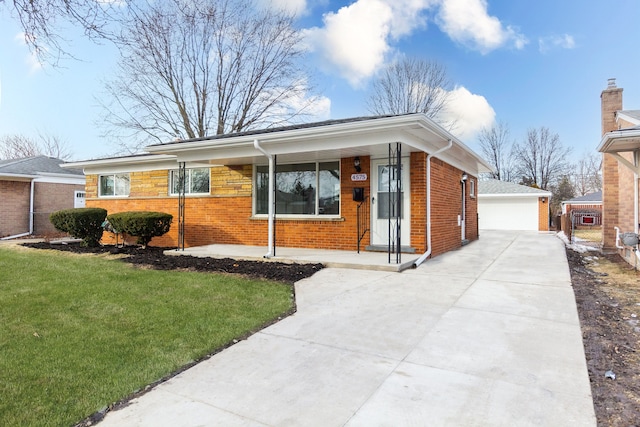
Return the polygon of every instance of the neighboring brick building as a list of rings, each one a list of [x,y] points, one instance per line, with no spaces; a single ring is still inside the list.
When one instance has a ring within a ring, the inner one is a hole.
[[[105,207],[109,213],[133,210],[165,211],[174,215],[174,225],[168,235],[153,240],[154,245],[177,246],[182,239],[186,247],[213,243],[358,250],[358,229],[363,237],[360,242],[361,249],[378,250],[397,246],[399,236],[401,250],[436,255],[461,246],[464,241],[478,239],[477,208],[475,191],[478,172],[490,171],[490,166],[461,142],[422,114],[395,116],[345,119],[160,144],[147,147],[145,155],[77,162],[68,166],[84,168],[87,178],[87,206]],[[180,166],[184,166],[185,202],[180,202]],[[275,188],[271,189],[270,177],[276,173]],[[427,208],[427,197],[431,198],[430,209]],[[179,213],[181,206],[184,210],[183,218]],[[400,157],[401,168],[395,166]]]
[[[0,238],[19,236],[33,234],[44,235],[57,232],[49,221],[50,213],[63,209],[73,208],[77,192],[84,193],[85,179],[81,170],[61,169],[62,160],[43,156],[36,156],[27,158],[6,160],[0,160]]]
[[[637,246],[626,246],[617,238],[618,233],[631,232],[638,234],[639,230],[639,209],[638,202],[639,196],[638,175],[640,175],[640,110],[623,110],[622,94],[623,89],[616,86],[615,79],[610,79],[607,87],[601,94],[602,128],[602,139],[597,149],[603,154],[602,176],[603,180],[603,214],[602,218],[603,234],[603,249],[608,250],[616,250],[629,262],[634,265],[640,264]]]

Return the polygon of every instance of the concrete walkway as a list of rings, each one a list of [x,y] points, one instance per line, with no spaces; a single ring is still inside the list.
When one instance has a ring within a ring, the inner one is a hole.
[[[562,242],[552,235],[532,233],[483,232],[479,241],[426,262],[419,268],[401,273],[347,269],[326,269],[296,284],[298,312],[171,379],[120,410],[109,413],[100,426],[542,426],[596,426],[577,312]]]

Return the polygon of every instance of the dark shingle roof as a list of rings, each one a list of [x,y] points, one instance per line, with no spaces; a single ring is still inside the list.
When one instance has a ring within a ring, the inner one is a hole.
[[[339,119],[334,119],[317,122],[296,124],[278,127],[274,127],[258,129],[226,134],[215,135],[204,137],[191,139],[172,141],[150,145],[153,146],[159,146],[171,144],[193,142],[208,140],[218,140],[228,138],[255,135],[266,134],[285,131],[312,128],[338,124],[350,123],[391,117],[411,115],[416,113],[407,113],[409,114],[391,115],[367,116]]]
[[[45,174],[58,174],[74,176],[83,176],[82,170],[64,169],[59,166],[65,162],[60,159],[44,156],[37,156],[19,159],[0,160],[0,174],[30,175]]]
[[[526,186],[504,181],[492,179],[482,180],[478,181],[478,194],[483,195],[494,194],[505,194],[503,195],[512,194],[547,194],[548,191]]]
[[[602,202],[602,191],[598,191],[592,193],[586,194],[582,196],[571,199],[563,202],[564,203],[577,204],[581,203],[583,204],[587,204],[590,202]]]

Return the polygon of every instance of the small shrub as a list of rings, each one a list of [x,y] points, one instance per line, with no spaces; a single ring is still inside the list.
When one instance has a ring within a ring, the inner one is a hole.
[[[132,211],[128,212],[122,212],[109,215],[107,219],[111,225],[117,232],[126,234],[137,237],[137,243],[146,247],[153,237],[164,235],[169,231],[173,216],[170,214],[159,212]]]
[[[107,215],[107,210],[100,208],[73,208],[54,212],[49,216],[50,221],[57,230],[67,233],[73,237],[83,239],[83,245],[93,247],[98,245],[102,237],[103,231],[102,225]]]

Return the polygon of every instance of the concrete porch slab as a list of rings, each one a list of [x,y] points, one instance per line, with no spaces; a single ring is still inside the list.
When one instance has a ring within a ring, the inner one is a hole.
[[[415,260],[419,257],[419,254],[402,254],[400,263],[395,263],[395,255],[392,253],[391,264],[387,253],[376,252],[331,250],[280,247],[276,248],[276,255],[270,258],[263,257],[267,252],[267,248],[263,246],[231,245],[223,244],[213,244],[202,246],[192,247],[181,250],[173,250],[165,251],[165,254],[178,256],[185,255],[200,257],[223,258],[231,258],[239,260],[253,260],[292,263],[320,263],[329,268],[346,268],[398,272],[410,268]]]

